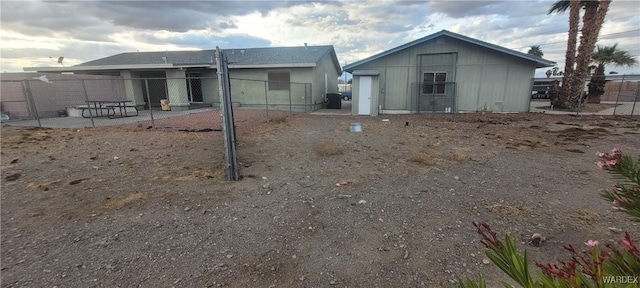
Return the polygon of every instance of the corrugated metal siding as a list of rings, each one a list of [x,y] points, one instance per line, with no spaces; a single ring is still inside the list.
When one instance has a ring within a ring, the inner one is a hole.
[[[521,112],[528,111],[528,103],[530,96],[530,80],[535,72],[534,63],[491,50],[453,39],[448,42],[457,43],[459,54],[457,71],[458,75],[456,80],[458,91],[458,111],[479,111],[484,110],[500,112]]]

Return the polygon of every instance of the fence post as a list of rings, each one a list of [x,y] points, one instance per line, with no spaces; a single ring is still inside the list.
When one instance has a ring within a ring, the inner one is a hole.
[[[264,84],[265,99],[266,117],[266,122],[270,122],[269,117],[268,98],[268,82],[265,81]]]
[[[152,109],[150,96],[150,92],[148,83],[148,79],[144,79],[147,95],[147,102],[149,109],[152,126],[152,128],[156,129],[155,128],[155,127]]]
[[[617,94],[616,102],[614,108],[613,114],[615,117],[616,113],[617,107],[618,106],[619,98],[621,93],[622,87],[624,84],[624,79],[626,74],[623,74],[621,80],[618,91],[618,96]]]
[[[305,101],[304,104],[305,114],[307,111],[307,85],[308,84],[304,83],[304,97]]]
[[[312,83],[309,83],[309,97],[310,111],[314,111],[314,109],[313,96]]]
[[[288,89],[289,103],[290,113],[289,115],[293,114],[292,113],[292,97],[291,92],[292,84],[293,83],[289,82],[289,91]]]
[[[640,87],[636,85],[636,89],[634,97],[634,101],[630,115],[630,117],[628,118],[632,119],[633,117],[636,104],[640,99]]]
[[[93,114],[91,110],[90,103],[88,97],[87,89],[86,87],[85,80],[81,80],[82,82],[83,89],[85,98],[85,102],[87,103],[87,107],[89,112],[91,123],[93,128],[95,128],[95,126]],[[97,103],[96,105],[96,114],[97,112]]]
[[[222,127],[224,139],[226,170],[227,178],[234,181],[239,180],[236,151],[235,128],[233,118],[230,87],[229,88],[230,83],[228,71],[228,60],[219,47],[216,47],[216,61],[218,77],[221,108]]]

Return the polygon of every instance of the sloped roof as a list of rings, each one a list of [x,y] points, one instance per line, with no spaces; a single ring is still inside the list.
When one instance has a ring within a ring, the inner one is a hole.
[[[152,52],[132,52],[122,53],[90,61],[72,66],[73,67],[96,66],[136,65],[161,64],[178,64],[187,65],[200,64],[215,65],[215,50],[202,50],[198,51],[174,51]],[[167,62],[162,58],[166,56]]]
[[[48,70],[64,71],[85,70],[89,69],[108,70],[142,68],[202,67],[216,67],[215,50],[199,50],[197,51],[170,51],[148,52],[132,52],[122,53],[68,67],[52,67],[52,69],[41,69],[41,71]],[[262,68],[285,67],[315,67],[317,63],[327,55],[331,57],[338,72],[342,71],[334,49],[332,45],[318,46],[278,47],[232,49],[223,49],[223,53],[227,56],[230,68]]]
[[[357,67],[361,65],[378,59],[405,49],[417,45],[424,43],[442,36],[446,36],[483,47],[524,59],[535,62],[537,68],[548,67],[554,66],[556,63],[552,61],[513,50],[466,36],[445,30],[441,31],[399,46],[356,62],[344,66],[344,70],[351,72]]]

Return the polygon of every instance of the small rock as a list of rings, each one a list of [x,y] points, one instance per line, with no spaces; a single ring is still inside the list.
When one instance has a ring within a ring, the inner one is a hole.
[[[351,198],[352,196],[353,195],[343,194],[339,194],[335,196],[337,197],[335,198],[342,199],[347,198]]]
[[[342,185],[340,183],[336,183],[336,184],[334,185],[338,187]]]
[[[360,200],[359,199],[358,204],[365,204],[368,202],[365,200]]]
[[[227,260],[228,259],[230,259],[234,256],[231,254],[230,254],[226,255]]]
[[[486,265],[486,264],[490,264],[491,262],[489,259],[485,258],[482,260],[482,263]]]
[[[336,281],[332,280],[330,281],[330,285],[336,285]]]
[[[190,211],[192,208],[190,207],[185,207],[184,210],[186,212]]]
[[[454,176],[455,181],[456,180],[459,180],[459,176]]]
[[[405,259],[407,259],[409,255],[409,251],[407,250],[406,249],[403,257]]]
[[[114,156],[113,158],[114,160],[118,160],[121,159],[117,156]]]
[[[10,175],[9,175],[5,177],[5,180],[8,181],[14,181],[21,177],[23,175],[20,173],[15,173]]]
[[[262,177],[261,176],[262,180],[267,180],[267,177],[263,176]]]
[[[536,247],[540,247],[543,243],[545,240],[545,239],[542,235],[538,233],[534,233],[529,240],[529,244]]]
[[[608,229],[612,232],[618,234],[623,232],[623,230],[615,227],[609,227]]]

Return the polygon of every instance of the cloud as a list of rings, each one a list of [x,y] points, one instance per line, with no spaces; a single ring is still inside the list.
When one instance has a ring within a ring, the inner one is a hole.
[[[218,27],[222,29],[237,29],[238,27],[233,21],[230,21],[226,22],[222,22],[218,23]]]
[[[263,47],[268,46],[327,45],[334,45],[340,61],[350,63],[445,29],[525,53],[531,45],[540,45],[547,59],[563,64],[567,32],[567,14],[547,14],[547,10],[555,0],[531,1],[486,1],[476,0],[454,1],[435,0],[411,1],[265,1],[12,1],[0,0],[2,70],[20,70],[23,66],[50,65],[48,57],[64,56],[67,66],[123,52],[198,49]],[[619,43],[620,48],[628,50],[634,55],[640,55],[639,13],[636,1],[617,0],[612,3],[598,43],[608,45]]]
[[[460,18],[474,16],[500,14],[501,10],[505,6],[517,6],[519,2],[517,1],[469,1],[471,0],[463,1],[450,1],[432,0],[427,2],[428,4],[435,12],[444,14],[452,18]],[[513,10],[517,10],[514,7]]]
[[[15,27],[37,27],[54,31],[69,29],[79,29],[99,23],[107,22],[115,27],[136,29],[184,32],[191,30],[200,30],[215,26],[215,18],[246,15],[255,12],[265,14],[274,9],[307,4],[302,1],[74,1],[60,2],[26,1],[2,1],[2,17],[3,25],[9,25],[22,24]]]

